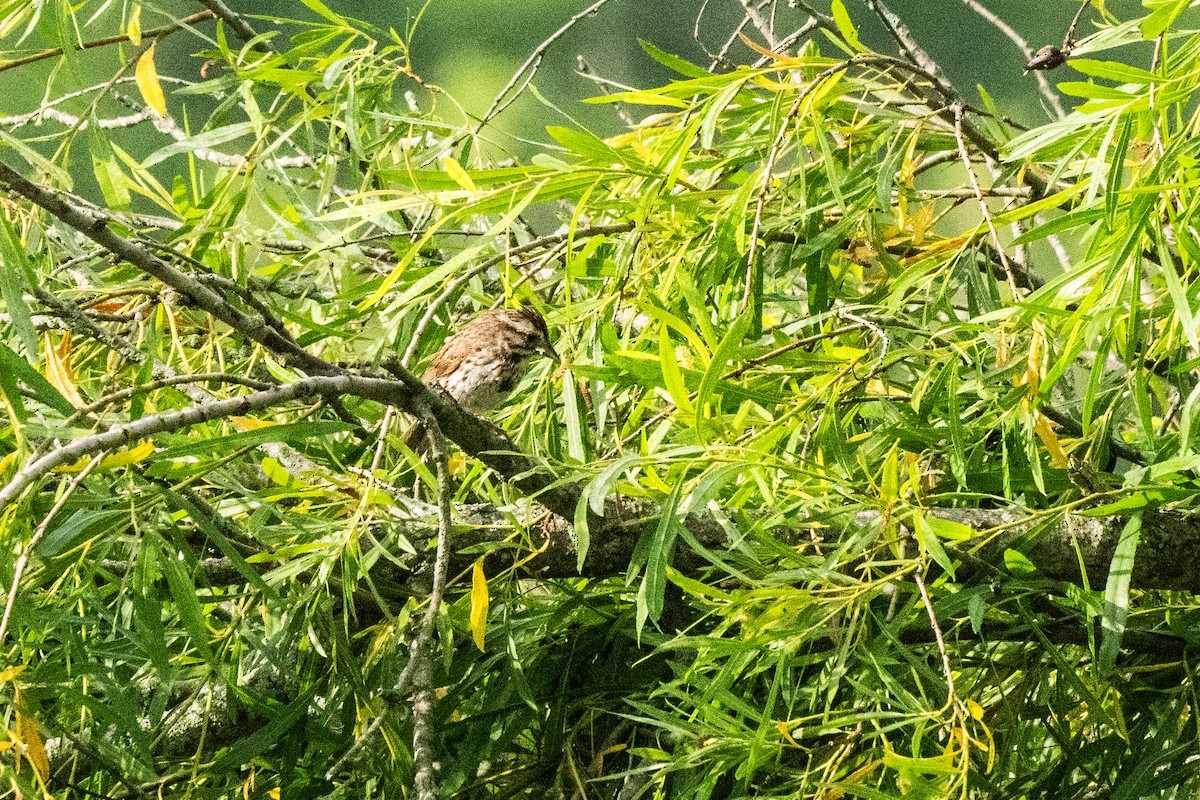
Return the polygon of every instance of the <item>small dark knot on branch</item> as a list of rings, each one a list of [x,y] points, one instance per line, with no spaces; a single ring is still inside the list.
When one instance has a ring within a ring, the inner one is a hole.
[[[1046,71],[1055,69],[1065,64],[1070,51],[1062,49],[1053,45],[1045,45],[1037,51],[1027,64],[1023,74],[1027,74],[1031,71]]]

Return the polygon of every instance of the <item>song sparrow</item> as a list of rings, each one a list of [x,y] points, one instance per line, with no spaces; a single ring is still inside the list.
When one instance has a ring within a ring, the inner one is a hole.
[[[466,410],[477,415],[493,409],[512,391],[528,369],[530,356],[540,353],[556,360],[558,356],[550,343],[545,319],[529,305],[514,309],[491,309],[478,315],[442,345],[421,378],[428,385],[443,389]],[[418,424],[405,436],[405,443],[415,450],[425,441],[424,427]]]

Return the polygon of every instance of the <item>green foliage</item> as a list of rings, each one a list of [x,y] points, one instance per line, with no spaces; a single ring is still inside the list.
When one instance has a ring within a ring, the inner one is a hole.
[[[500,475],[458,459],[454,548],[461,557],[438,621],[435,718],[439,790],[446,796],[839,797],[1193,796],[1195,598],[1137,583],[1152,512],[1194,506],[1200,333],[1196,84],[1200,71],[1200,33],[1179,27],[1184,3],[1154,3],[1143,19],[1104,20],[1070,63],[1087,78],[1057,88],[1084,101],[1067,116],[1026,130],[934,85],[926,67],[870,50],[858,37],[859,10],[838,2],[797,52],[714,72],[645,44],[676,80],[593,98],[649,115],[609,140],[572,126],[548,129],[553,144],[527,164],[495,160],[487,126],[457,123],[452,100],[412,71],[408,31],[382,31],[321,4],[247,42],[231,19],[155,34],[168,117],[145,109],[149,78],[132,70],[148,41],[76,50],[77,44],[180,17],[173,4],[0,4],[3,59],[27,56],[26,29],[69,52],[53,58],[44,99],[0,105],[0,161],[155,252],[248,316],[325,360],[376,375],[394,358],[416,367],[471,310],[529,300],[545,312],[564,365],[537,364],[496,422],[579,498],[570,570],[546,576],[548,540],[565,535]],[[49,743],[49,773],[19,746],[4,752],[3,781],[28,796],[137,795],[352,797],[399,794],[414,783],[413,714],[395,687],[427,599],[432,470],[399,442],[405,425],[380,403],[350,395],[204,420],[43,475],[3,510],[0,582],[10,602],[0,632],[8,740]],[[14,481],[41,456],[102,430],[301,379],[300,369],[249,329],[219,323],[188,296],[110,254],[6,184],[0,239],[2,482]],[[1060,574],[1026,555],[1069,511],[1114,518],[1121,536],[1106,583]],[[470,563],[486,555],[489,607],[482,653],[473,642]],[[983,531],[945,511],[1004,508],[1010,517]],[[349,768],[338,761],[380,714],[384,723]],[[992,560],[985,545],[1022,525]],[[607,563],[623,535],[629,558]]]

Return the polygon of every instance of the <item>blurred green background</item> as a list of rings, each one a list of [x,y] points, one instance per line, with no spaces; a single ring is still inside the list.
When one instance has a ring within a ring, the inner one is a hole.
[[[626,125],[611,105],[578,102],[604,91],[593,81],[577,73],[581,57],[595,75],[622,86],[653,87],[678,77],[642,51],[639,39],[707,68],[745,16],[743,0],[614,0],[581,21],[549,47],[530,88],[483,132],[491,155],[526,160],[551,146],[546,125],[580,125],[601,136],[613,135]],[[411,68],[419,80],[397,74],[397,90],[411,89],[423,110],[452,125],[462,125],[485,113],[498,93],[541,42],[590,4],[590,0],[441,0],[382,3],[371,0],[325,0],[333,11],[411,37]],[[909,25],[916,40],[938,61],[967,101],[979,103],[978,85],[984,85],[1003,113],[1030,126],[1048,121],[1034,75],[1022,75],[1026,56],[961,0],[889,0],[890,7]],[[45,101],[110,78],[135,52],[126,45],[95,48],[0,74],[0,117],[31,112]],[[979,0],[1021,34],[1032,48],[1060,43],[1081,0]],[[282,51],[303,27],[278,20],[324,21],[301,0],[226,0],[262,34],[275,34],[274,46]],[[160,41],[155,61],[161,75],[201,80],[197,54],[209,48],[215,25],[205,21],[194,34],[178,33]],[[16,135],[89,185],[90,159],[56,151],[58,125],[18,127]],[[178,83],[164,85],[171,114],[194,128],[216,108],[210,97],[185,94]],[[864,0],[843,0],[865,44],[892,54],[896,49]],[[142,28],[152,28],[203,9],[196,0],[142,0]],[[26,38],[15,32],[5,39],[3,58],[14,58],[57,45],[45,18]],[[90,5],[79,8],[71,41],[113,36],[115,15],[93,14]],[[162,142],[147,124],[112,135],[137,158]],[[774,21],[777,39],[785,37],[806,21],[808,15],[779,0]],[[1116,18],[1129,19],[1145,12],[1139,0],[1108,0],[1103,4]],[[1077,39],[1093,33],[1099,21],[1098,0],[1092,0],[1076,32]],[[732,65],[754,63],[760,56],[738,40],[726,57]],[[91,113],[90,97],[69,97],[57,107],[80,116]],[[130,113],[130,107],[105,100],[98,109],[100,118]],[[1066,66],[1046,76],[1053,82],[1080,79],[1072,69]],[[1148,43],[1144,53],[1118,56],[1147,67],[1151,56]],[[636,120],[661,109],[641,106],[624,109]],[[748,37],[763,45],[763,36],[752,26],[745,27]],[[827,13],[830,0],[813,0],[813,6]],[[840,51],[825,41],[821,51],[831,56]],[[426,91],[431,84],[446,91]],[[1060,98],[1067,108],[1074,98]]]
[[[745,14],[741,0],[612,0],[597,13],[583,20],[549,49],[533,84],[546,99],[598,134],[618,132],[620,122],[609,106],[581,106],[576,100],[601,93],[594,82],[578,75],[576,56],[582,56],[593,72],[614,82],[636,86],[657,85],[674,76],[637,47],[640,39],[706,67],[711,61],[694,37],[694,30],[709,53],[717,53]],[[570,17],[590,4],[580,0],[431,0],[413,36],[413,66],[422,78],[443,86],[472,114],[481,114],[528,55]],[[1022,76],[1026,60],[1013,43],[960,0],[889,0],[889,7],[910,25],[916,39],[941,65],[968,101],[979,102],[976,84],[984,84],[1003,112],[1030,125],[1046,121],[1034,76]],[[1047,43],[1059,45],[1080,3],[1075,0],[983,0],[990,9],[1009,24],[1035,49]],[[499,129],[518,137],[545,140],[544,126],[563,123],[560,113],[529,95],[506,112]],[[882,25],[862,0],[845,0],[865,44],[894,52]],[[380,24],[402,25],[406,18],[390,20],[378,13],[378,5],[366,0],[338,1],[337,8]],[[778,38],[796,29],[809,17],[780,0],[774,23]],[[1108,11],[1124,19],[1135,15],[1142,5],[1134,0],[1108,0]],[[738,41],[727,56],[735,64],[753,63],[759,56]],[[1075,34],[1077,39],[1094,31],[1100,14],[1088,7]],[[1052,83],[1080,77],[1067,67],[1050,74]],[[746,35],[763,44],[757,31],[746,25]],[[827,0],[813,4],[824,13],[830,9]],[[633,108],[635,118],[655,109]],[[415,4],[407,9],[408,19],[421,7]],[[823,53],[839,52],[826,42]],[[282,2],[281,6],[299,6],[298,2]]]
[[[674,76],[642,51],[639,38],[705,67],[711,60],[693,36],[695,30],[709,53],[719,51],[745,14],[741,0],[611,0],[600,11],[583,20],[550,47],[533,84],[545,102],[529,92],[503,115],[493,133],[499,143],[522,157],[539,148],[516,140],[548,141],[543,129],[549,124],[565,124],[565,114],[602,136],[619,131],[621,123],[609,105],[580,105],[577,100],[601,93],[595,82],[577,74],[577,56],[582,56],[595,74],[617,83],[640,87],[658,85]],[[583,0],[432,0],[423,6],[419,3],[387,5],[369,0],[328,0],[336,11],[403,32],[421,12],[412,41],[413,69],[426,81],[444,87],[469,114],[480,115],[533,50],[572,16],[591,5]],[[1033,75],[1022,75],[1025,58],[1013,44],[960,0],[890,0],[889,7],[904,19],[921,45],[937,60],[967,99],[978,102],[977,84],[984,84],[1004,112],[1030,125],[1046,121]],[[1036,48],[1044,44],[1059,44],[1079,5],[1078,0],[981,0]],[[861,0],[844,0],[865,44],[895,51],[878,20]],[[229,5],[243,13],[287,17],[315,17],[299,0],[238,0]],[[803,23],[807,15],[780,0],[774,23],[780,39]],[[1142,5],[1134,0],[1107,0],[1108,11],[1124,19],[1136,14]],[[731,48],[729,58],[735,63],[751,63],[759,57],[739,42]],[[1089,7],[1076,32],[1077,39],[1092,33],[1100,15]],[[1052,82],[1079,78],[1069,67],[1051,73]],[[748,25],[746,34],[762,44],[760,35]],[[817,0],[815,7],[828,13],[830,3]],[[651,110],[630,109],[636,119]],[[441,114],[455,113],[451,107],[438,106]],[[823,52],[838,52],[829,44]],[[264,31],[266,20],[255,22]]]

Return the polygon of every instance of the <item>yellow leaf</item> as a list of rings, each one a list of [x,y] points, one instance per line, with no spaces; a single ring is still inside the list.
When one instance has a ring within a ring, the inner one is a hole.
[[[972,718],[976,720],[982,720],[984,715],[984,710],[977,702],[968,698],[964,700],[964,704]]]
[[[0,474],[3,474],[16,458],[17,450],[9,453],[2,458],[0,458]]]
[[[35,769],[43,781],[48,779],[50,771],[50,764],[35,721],[31,717],[22,696],[18,688],[15,693],[16,717],[17,734],[24,747],[24,756]]]
[[[136,47],[140,47],[141,43],[141,27],[140,20],[141,4],[134,2],[132,9],[126,28],[126,32],[131,43]]]
[[[803,749],[801,745],[795,740],[789,730],[789,726],[787,721],[776,721],[776,727],[778,732],[794,747],[798,749]]]
[[[1035,425],[1035,431],[1043,443],[1055,466],[1062,469],[1068,469],[1069,461],[1056,433],[1047,417],[1039,413]]]
[[[470,176],[454,158],[447,156],[442,159],[442,163],[449,177],[457,184],[466,191],[474,193],[477,189]]]
[[[53,346],[50,335],[46,334],[44,347],[46,368],[46,378],[75,408],[82,408],[85,404],[78,392],[73,378],[71,363],[73,353],[69,334],[64,336],[60,345],[57,349]]]
[[[279,787],[276,787],[268,791],[268,796],[273,800],[279,800],[281,795],[281,791]]]
[[[142,55],[139,59],[135,70],[135,79],[140,92],[146,104],[160,115],[166,116],[166,106],[164,94],[159,81],[154,61],[155,44],[152,44]]]
[[[152,440],[147,440],[139,445],[121,452],[111,455],[101,460],[98,469],[110,469],[135,463],[140,462],[154,453],[155,447]]]
[[[113,469],[142,461],[154,453],[155,447],[152,440],[148,440],[132,448],[107,456],[100,461],[95,469],[99,470]],[[83,470],[91,459],[85,456],[81,458],[72,464],[56,467],[52,471],[56,473],[77,473]]]
[[[776,62],[789,60],[786,56],[781,55],[761,46],[743,34],[739,30],[738,35],[745,45],[760,55],[772,60]]]
[[[470,625],[473,638],[476,645],[483,652],[484,646],[489,603],[489,594],[487,580],[483,568],[483,558],[482,556],[473,564],[472,579]]]
[[[249,431],[272,426],[278,424],[273,421],[256,419],[252,417],[236,416],[231,416],[230,419],[239,431]]]
[[[0,672],[0,683],[8,682],[21,673],[26,667],[26,665],[20,665],[11,667]]]

